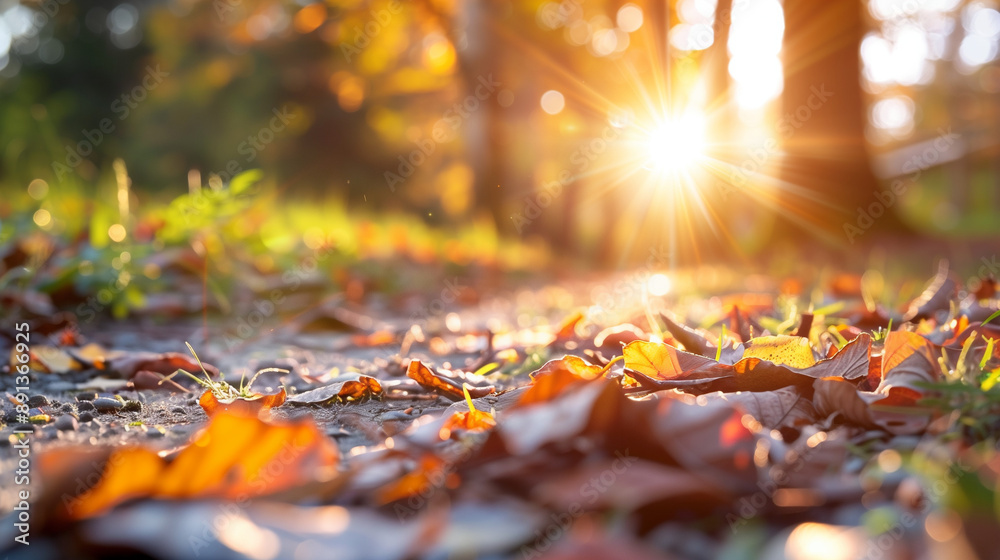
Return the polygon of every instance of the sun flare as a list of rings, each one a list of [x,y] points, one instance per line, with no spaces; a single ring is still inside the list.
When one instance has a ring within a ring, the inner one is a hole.
[[[698,113],[689,112],[677,117],[662,120],[649,131],[645,139],[646,157],[645,167],[659,173],[673,173],[689,169],[698,164],[705,154],[705,117]]]

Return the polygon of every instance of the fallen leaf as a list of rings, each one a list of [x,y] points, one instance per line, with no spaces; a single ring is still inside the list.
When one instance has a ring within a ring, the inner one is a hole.
[[[28,353],[29,359],[26,363],[18,359],[23,353],[17,351],[16,347],[11,349],[10,359],[11,371],[16,371],[16,366],[27,363],[29,369],[44,373],[62,374],[82,369],[84,365],[62,349],[46,345],[31,346]]]
[[[351,337],[352,342],[355,346],[364,347],[372,347],[386,345],[395,343],[397,338],[396,334],[388,330],[382,330],[369,334],[356,334]]]
[[[223,413],[214,416],[208,426],[192,438],[191,443],[169,460],[149,448],[135,447],[114,450],[109,457],[100,481],[91,489],[76,497],[63,499],[69,516],[79,519],[91,517],[130,499],[147,498],[187,499],[217,497],[234,499],[273,494],[300,484],[303,480],[332,479],[336,474],[339,450],[316,426],[311,419],[280,425],[266,423],[256,418]]]
[[[783,427],[799,428],[816,421],[816,411],[811,401],[805,397],[795,387],[786,387],[774,391],[758,392],[718,393],[717,397],[727,402],[731,403],[744,412],[750,415],[766,429],[779,429]]]
[[[195,374],[201,373],[201,365],[203,365],[206,371],[214,377],[219,375],[218,368],[203,362],[200,366],[198,362],[183,354],[171,352],[164,353],[136,352],[112,359],[110,365],[110,369],[117,372],[125,379],[130,379],[140,371],[150,371],[161,374],[168,375],[180,370]]]
[[[893,331],[888,334],[884,343],[884,349],[882,359],[881,381],[875,392],[883,392],[890,387],[905,387],[923,393],[916,384],[936,381],[940,375],[940,371],[935,354],[934,345],[921,335],[912,332],[902,331]]]
[[[347,374],[336,378],[332,384],[315,389],[303,392],[288,398],[288,402],[298,404],[321,404],[337,398],[344,399],[348,398],[357,399],[379,395],[384,391],[378,380],[369,376],[358,374]]]
[[[609,352],[616,353],[621,350],[623,346],[634,341],[643,340],[647,337],[646,333],[631,323],[624,323],[619,325],[606,328],[599,332],[594,339],[594,344],[596,347]]]
[[[167,391],[173,393],[188,393],[190,391],[172,379],[167,379],[161,374],[145,370],[139,370],[128,383],[133,390],[152,390]]]
[[[566,341],[576,339],[576,328],[584,317],[583,311],[576,311],[566,319],[563,322],[558,328],[555,334],[555,339],[553,343]]]
[[[871,339],[869,335],[863,334],[849,343],[831,358],[821,360],[806,368],[797,368],[775,364],[769,361],[754,357],[744,358],[731,366],[706,358],[678,350],[665,344],[646,349],[632,357],[644,370],[656,372],[656,378],[631,368],[626,359],[626,371],[634,374],[644,387],[660,389],[681,389],[692,393],[750,391],[770,391],[789,386],[797,386],[806,391],[811,391],[813,379],[831,376],[841,377],[855,381],[867,376]]]
[[[684,373],[678,359],[678,352],[668,344],[656,342],[635,341],[626,345],[623,349],[624,363],[626,368],[653,378],[672,379]]]
[[[662,319],[663,319],[667,329],[675,340],[682,345],[686,351],[707,357],[714,357],[715,353],[708,340],[700,334],[693,330],[676,322],[669,316],[665,313],[660,313]]]
[[[492,414],[482,411],[476,409],[466,385],[463,389],[465,399],[469,410],[455,412],[450,416],[446,420],[440,429],[439,435],[442,440],[450,439],[455,430],[461,430],[477,432],[489,430],[496,426],[496,422]]]
[[[407,369],[407,376],[417,381],[421,386],[438,392],[456,400],[464,398],[462,385],[458,381],[434,372],[418,360],[411,360]],[[469,391],[473,398],[478,398],[495,392],[495,388],[491,386],[485,387],[470,387]]]
[[[249,398],[218,399],[212,390],[205,391],[199,399],[199,404],[210,417],[222,412],[244,415],[254,415],[258,416],[267,411],[283,404],[286,399],[286,393],[283,387],[276,393],[271,395],[265,395],[258,393]]]
[[[376,501],[381,504],[386,504],[413,496],[420,495],[436,485],[456,486],[460,478],[452,471],[448,470],[448,465],[440,458],[432,454],[425,454],[420,460],[415,469],[376,491]]]
[[[547,402],[563,392],[567,387],[576,383],[588,381],[601,377],[607,368],[590,364],[575,356],[566,356],[559,359],[549,361],[538,370],[532,374],[533,382],[529,388],[523,393],[517,404],[521,406],[541,402]]]
[[[902,435],[916,434],[922,432],[930,422],[930,412],[915,408],[911,412],[888,410],[878,407],[913,407],[922,394],[904,387],[891,387],[875,392],[862,392],[843,379],[830,377],[816,380],[814,387],[814,401],[817,413],[824,418],[837,413],[852,423],[865,427],[883,429],[893,434]]]
[[[753,357],[769,361],[778,365],[784,365],[799,369],[803,369],[815,365],[816,361],[808,339],[803,337],[782,335],[776,336],[763,336],[752,339],[744,351],[744,359]]]
[[[952,300],[957,294],[958,284],[951,275],[949,271],[949,264],[945,259],[939,262],[938,272],[921,294],[909,304],[908,309],[902,320],[909,322],[916,322],[933,316],[935,312],[949,309]]]

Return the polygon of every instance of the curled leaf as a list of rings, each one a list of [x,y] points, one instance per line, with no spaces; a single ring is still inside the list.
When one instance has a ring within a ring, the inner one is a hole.
[[[418,360],[410,360],[407,371],[407,376],[417,381],[421,386],[438,392],[456,400],[463,399],[463,387],[458,381],[434,372]],[[490,386],[486,387],[474,387],[469,389],[469,392],[475,399],[495,392],[495,387]]]
[[[781,365],[755,357],[745,357],[732,366],[719,363],[713,360],[678,350],[668,345],[656,343],[647,343],[655,346],[635,346],[636,352],[626,357],[626,371],[633,373],[645,387],[660,389],[682,389],[689,392],[698,393],[717,391],[770,391],[789,386],[797,386],[808,392],[815,378],[832,376],[841,377],[855,382],[867,375],[871,342],[871,336],[863,334],[852,341],[831,358],[825,359],[805,368],[799,368]],[[631,364],[637,364],[641,369],[632,368]],[[646,375],[646,371],[652,372],[656,376]]]
[[[935,312],[949,309],[950,303],[957,293],[959,284],[951,277],[948,261],[942,260],[935,276],[929,284],[917,298],[911,302],[907,311],[903,318],[904,321],[914,322],[931,317]]]
[[[369,376],[358,374],[348,374],[337,378],[332,384],[298,394],[288,398],[289,403],[302,404],[321,404],[337,398],[344,399],[350,398],[357,399],[379,395],[383,393],[383,388],[377,379]]]
[[[454,431],[458,429],[469,431],[483,431],[488,430],[496,426],[496,421],[490,413],[478,410],[475,407],[469,392],[467,386],[463,387],[464,394],[469,410],[455,412],[448,418],[440,429],[439,434],[442,440],[449,439]]]
[[[126,379],[131,379],[138,371],[150,371],[162,374],[171,374],[178,370],[183,370],[193,374],[202,371],[202,366],[212,377],[219,376],[219,369],[207,363],[200,363],[183,354],[172,352],[161,353],[143,352],[136,352],[111,360],[111,369],[116,371]]]
[[[276,393],[271,395],[255,394],[249,398],[240,397],[219,399],[212,390],[205,391],[199,399],[199,404],[209,417],[221,412],[252,416],[258,415],[283,404],[286,399],[286,393],[283,387]]]
[[[924,430],[930,421],[929,412],[914,407],[922,394],[905,387],[888,387],[875,392],[863,392],[841,378],[830,378],[817,379],[815,385],[814,401],[817,412],[823,417],[838,414],[848,421],[861,426],[872,428],[880,428],[897,435],[918,433]],[[909,407],[913,410],[900,410]]]
[[[934,345],[921,335],[912,332],[902,331],[893,331],[888,334],[885,341],[882,359],[881,378],[877,391],[881,392],[888,387],[899,387],[903,386],[916,390],[916,382],[932,382],[937,380],[939,376],[939,369],[935,356]]]
[[[538,370],[532,374],[533,384],[523,393],[518,401],[518,405],[524,405],[549,401],[566,390],[566,388],[579,382],[589,381],[601,377],[611,364],[603,367],[589,364],[579,357],[573,356],[566,356],[559,359],[549,361]]]

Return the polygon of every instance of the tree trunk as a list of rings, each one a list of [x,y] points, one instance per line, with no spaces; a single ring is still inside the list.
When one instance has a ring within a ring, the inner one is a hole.
[[[489,98],[482,100],[480,110],[470,116],[470,122],[465,124],[469,154],[474,174],[475,208],[488,211],[501,235],[513,230],[510,213],[506,211],[504,194],[505,190],[505,181],[504,167],[507,156],[503,110],[495,98],[498,92],[494,91]],[[460,60],[460,70],[467,94],[472,95],[483,81],[492,76],[494,81],[504,82],[500,60],[496,53],[502,52],[497,34],[491,26],[501,24],[497,2],[481,1],[465,3],[465,32],[469,42],[468,48]]]
[[[779,176],[783,181],[802,188],[803,192],[794,195],[784,190],[778,197],[784,207],[782,234],[790,234],[793,223],[833,244],[852,243],[870,230],[899,231],[904,229],[895,214],[895,203],[889,203],[883,213],[867,211],[871,206],[879,203],[874,194],[883,189],[871,168],[865,141],[866,108],[860,84],[860,44],[866,29],[864,14],[866,3],[858,0],[785,0],[784,75],[783,111],[779,128],[785,155],[780,165]],[[872,220],[860,217],[860,207]]]
[[[710,140],[709,145],[724,146],[726,135],[726,130],[732,123],[729,68],[728,40],[732,19],[733,0],[718,0],[715,19],[713,26],[714,36],[713,43],[706,54],[707,96],[707,105],[706,110],[710,118],[709,129]]]

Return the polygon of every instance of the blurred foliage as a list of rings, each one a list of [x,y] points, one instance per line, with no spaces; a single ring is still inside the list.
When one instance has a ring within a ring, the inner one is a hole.
[[[257,169],[235,176],[228,185],[198,186],[166,203],[128,189],[128,176],[123,176],[123,196],[110,189],[66,185],[56,196],[45,182],[36,179],[28,193],[16,193],[0,202],[0,299],[31,313],[49,315],[61,309],[73,310],[83,322],[108,313],[120,317],[139,310],[155,315],[180,315],[199,312],[205,305],[225,313],[273,289],[294,291],[304,284],[335,293],[363,285],[391,294],[437,286],[436,274],[518,274],[547,266],[552,256],[541,242],[501,241],[489,221],[470,222],[460,226],[433,229],[410,214],[368,215],[348,209],[334,198],[290,198]],[[407,272],[420,267],[424,276]],[[283,212],[272,211],[280,200]]]
[[[626,134],[598,154],[589,148],[609,127],[650,126],[658,111],[708,103],[702,81],[712,40],[714,2],[687,0],[661,2],[505,0],[490,1],[306,0],[96,0],[85,4],[40,0],[8,0],[0,5],[0,46],[6,34],[14,39],[0,61],[0,186],[20,190],[37,178],[59,193],[113,182],[112,160],[127,161],[136,192],[164,192],[163,202],[183,192],[193,169],[206,184],[214,173],[224,182],[247,169],[262,168],[284,194],[335,193],[349,208],[409,212],[432,225],[490,218],[503,234],[577,237],[582,247],[627,246],[636,234],[634,222],[613,219],[620,213],[674,205],[672,193],[642,190],[648,168],[634,162],[636,147]],[[976,1],[917,2],[914,9],[893,10],[873,2],[866,50],[866,86],[872,102],[872,141],[884,152],[932,137],[953,123],[969,153],[939,170],[922,174],[901,209],[931,229],[976,234],[991,232],[997,206],[995,150],[998,80],[996,10]],[[766,241],[758,225],[767,219],[754,207],[725,219],[735,244],[759,249]],[[750,91],[766,74],[731,69],[736,100],[749,91],[768,121],[780,116],[772,89]],[[509,219],[541,201],[545,187],[566,173],[573,184],[521,232]],[[775,1],[735,2],[732,40],[752,45],[760,42],[738,25],[755,27],[765,12],[741,13],[748,6],[774,7]],[[733,121],[726,137],[751,149],[761,119]],[[566,106],[549,115],[538,102],[547,89],[561,92]],[[702,188],[697,203],[717,207],[714,188]],[[650,240],[662,227],[656,216],[640,233]],[[413,171],[398,185],[387,174]],[[491,84],[484,100],[475,97],[484,81]],[[767,29],[780,33],[784,23],[767,20]],[[959,65],[959,54],[978,59],[974,65]],[[907,42],[931,45],[915,55]],[[718,180],[706,174],[698,183],[711,187]],[[669,65],[659,54],[670,43]],[[669,10],[669,42],[664,21]]]

